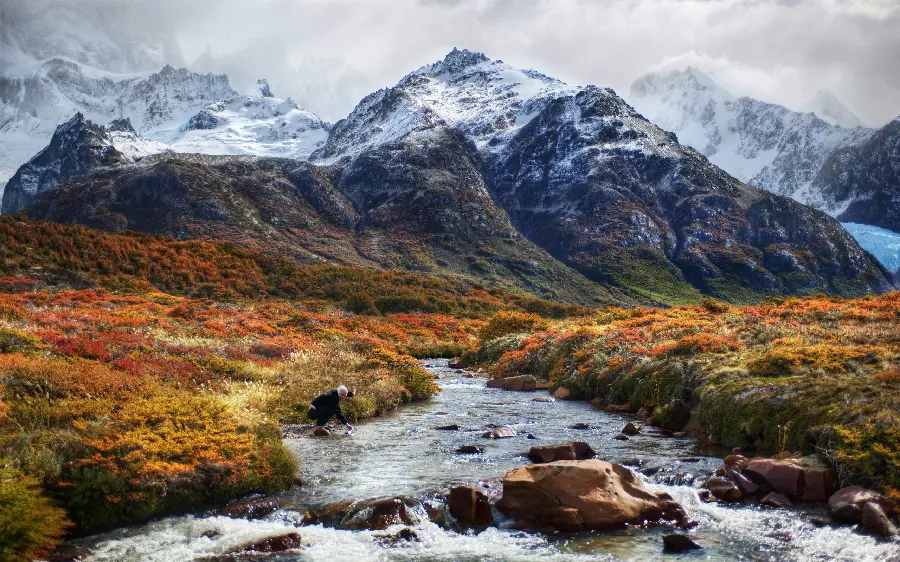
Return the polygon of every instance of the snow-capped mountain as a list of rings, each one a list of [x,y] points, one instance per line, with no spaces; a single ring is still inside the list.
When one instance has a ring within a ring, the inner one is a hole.
[[[679,141],[700,151],[712,162],[739,179],[777,194],[789,196],[818,208],[824,208],[829,203],[818,193],[808,188],[829,154],[836,149],[854,145],[866,140],[874,131],[859,127],[850,129],[831,124],[813,113],[799,113],[778,105],[735,95],[713,77],[690,66],[686,70],[647,74],[632,84],[629,100],[637,110],[655,124],[678,135]]]
[[[301,109],[291,100],[274,98],[267,85],[249,94],[240,94],[232,89],[226,76],[195,73],[165,65],[159,72],[128,75],[116,75],[67,60],[56,58],[44,62],[33,75],[22,78],[0,78],[0,182],[10,177],[17,168],[45,146],[59,123],[67,121],[77,112],[94,123],[107,123],[116,119],[128,119],[144,138],[164,143],[176,151],[214,154],[273,155],[291,157],[305,157],[325,142],[330,126],[312,113]]]
[[[677,134],[680,142],[698,149],[713,162],[739,179],[777,194],[786,195],[845,221],[900,230],[900,221],[889,218],[897,213],[900,185],[897,173],[900,157],[892,146],[892,124],[878,131],[860,126],[859,120],[830,92],[821,91],[807,104],[805,113],[798,113],[781,106],[735,95],[713,77],[695,68],[682,71],[648,74],[632,84],[630,102],[654,123]],[[884,247],[873,243],[879,237],[861,236],[858,240],[863,247],[879,256],[885,256]],[[897,260],[888,259],[881,262],[887,267]],[[860,227],[851,232],[861,233]]]
[[[860,119],[848,109],[843,104],[834,94],[827,90],[820,90],[803,106],[802,111],[807,112],[814,113],[820,118],[830,124],[845,128],[855,128],[864,126]]]
[[[647,291],[646,284],[659,284],[685,298],[695,289],[725,296],[737,285],[753,291],[805,291],[831,285],[823,260],[833,259],[850,267],[839,275],[875,267],[838,223],[797,204],[742,185],[632,109],[612,91],[591,86],[573,87],[534,71],[518,69],[478,53],[454,50],[443,60],[410,73],[394,87],[371,94],[344,120],[337,122],[325,147],[312,154],[310,162],[343,168],[341,178],[354,178],[354,186],[341,185],[356,202],[377,191],[376,203],[386,209],[403,196],[386,178],[413,174],[415,152],[424,147],[442,147],[448,134],[462,134],[485,162],[484,189],[505,208],[518,232],[590,278],[631,290]],[[885,279],[873,272],[871,279]]]

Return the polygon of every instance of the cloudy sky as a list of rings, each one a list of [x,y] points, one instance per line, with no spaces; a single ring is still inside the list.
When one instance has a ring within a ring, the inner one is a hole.
[[[520,67],[531,67],[571,83],[610,86],[626,98],[632,81],[649,70],[695,66],[711,71],[735,92],[799,108],[820,89],[829,89],[868,125],[881,125],[900,114],[900,0],[297,0],[147,0],[118,27],[145,26],[141,34],[162,33],[177,43],[183,61],[197,70],[227,71],[238,86],[265,75],[278,96],[291,95],[333,120],[345,115],[367,91],[391,85],[411,70],[440,58],[454,46],[476,50]],[[120,8],[130,0],[68,0],[65,4],[92,3]],[[178,58],[167,48],[165,57]]]

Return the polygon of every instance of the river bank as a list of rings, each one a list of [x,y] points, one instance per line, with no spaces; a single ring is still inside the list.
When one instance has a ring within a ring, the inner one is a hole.
[[[496,488],[506,470],[529,463],[520,455],[532,445],[584,440],[603,458],[631,465],[653,489],[670,493],[699,524],[690,534],[704,547],[701,555],[710,560],[889,560],[899,546],[855,534],[850,527],[817,527],[812,520],[824,512],[812,506],[783,509],[701,503],[694,485],[721,464],[721,451],[702,448],[693,439],[668,437],[651,429],[626,442],[612,438],[633,415],[605,413],[581,401],[536,402],[533,398],[547,396],[545,391],[514,393],[485,387],[485,380],[446,368],[446,361],[426,361],[442,389],[433,399],[404,406],[399,412],[357,425],[354,435],[314,439],[289,433],[284,443],[302,462],[303,485],[273,496],[281,508],[261,519],[253,521],[206,514],[167,518],[153,523],[75,541],[71,546],[85,549],[87,561],[134,561],[209,560],[248,543],[294,531],[302,537],[301,549],[278,555],[243,555],[226,559],[314,561],[423,560],[573,561],[600,560],[665,560],[660,539],[665,529],[635,529],[603,533],[558,536],[524,533],[507,528],[499,514],[500,526],[477,534],[455,532],[433,524],[422,509],[412,527],[418,540],[390,544],[382,538],[403,526],[381,531],[352,531],[304,523],[304,513],[332,503],[352,499],[401,495],[425,502],[455,484],[485,483]],[[517,437],[495,441],[480,437],[488,425],[504,425],[516,431]],[[454,453],[460,445],[482,446],[483,454],[463,455]],[[433,428],[457,423],[461,431],[438,431]],[[577,423],[587,423],[590,429],[572,429]]]

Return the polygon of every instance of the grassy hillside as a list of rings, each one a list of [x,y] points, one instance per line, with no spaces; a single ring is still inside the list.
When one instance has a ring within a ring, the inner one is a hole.
[[[708,440],[728,446],[814,452],[835,465],[843,481],[878,486],[900,499],[900,292],[853,300],[830,297],[773,299],[758,306],[737,307],[709,299],[703,305],[658,309],[608,309],[591,316],[549,323],[517,313],[500,313],[482,330],[482,340],[469,354],[474,361],[488,364],[495,375],[531,374],[550,380],[554,387],[564,386],[582,398],[602,397],[608,403],[652,410],[652,422],[675,430],[685,428]]]

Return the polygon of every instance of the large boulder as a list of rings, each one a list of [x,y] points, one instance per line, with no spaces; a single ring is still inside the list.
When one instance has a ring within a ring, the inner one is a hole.
[[[532,375],[522,375],[520,376],[513,376],[509,377],[495,378],[488,380],[486,386],[490,388],[496,388],[515,391],[532,391],[537,389],[537,381]]]
[[[546,463],[565,460],[583,460],[593,458],[596,454],[588,444],[582,441],[576,441],[565,444],[531,447],[527,455],[529,459],[536,463]]]
[[[552,394],[553,397],[558,400],[564,400],[571,399],[573,396],[572,392],[567,388],[561,386],[555,390]]]
[[[504,477],[503,494],[497,505],[498,509],[516,520],[521,528],[556,530],[566,532],[619,528],[627,524],[640,524],[664,520],[685,524],[686,516],[681,506],[665,493],[658,494],[651,492],[633,472],[623,466],[596,459],[579,461],[563,461],[519,467],[508,472]]]
[[[830,497],[827,505],[827,509],[832,518],[843,523],[856,523],[861,521],[863,507],[869,503],[879,504],[885,513],[890,513],[894,507],[894,502],[885,496],[875,491],[856,485],[852,485],[839,490]]]
[[[490,502],[485,494],[471,486],[458,486],[450,490],[448,501],[450,513],[462,524],[466,526],[485,526],[490,525],[493,519]]]
[[[771,459],[754,459],[748,463],[742,472],[752,480],[786,496],[793,500],[802,500],[805,488],[805,470],[796,464],[790,462]]]

